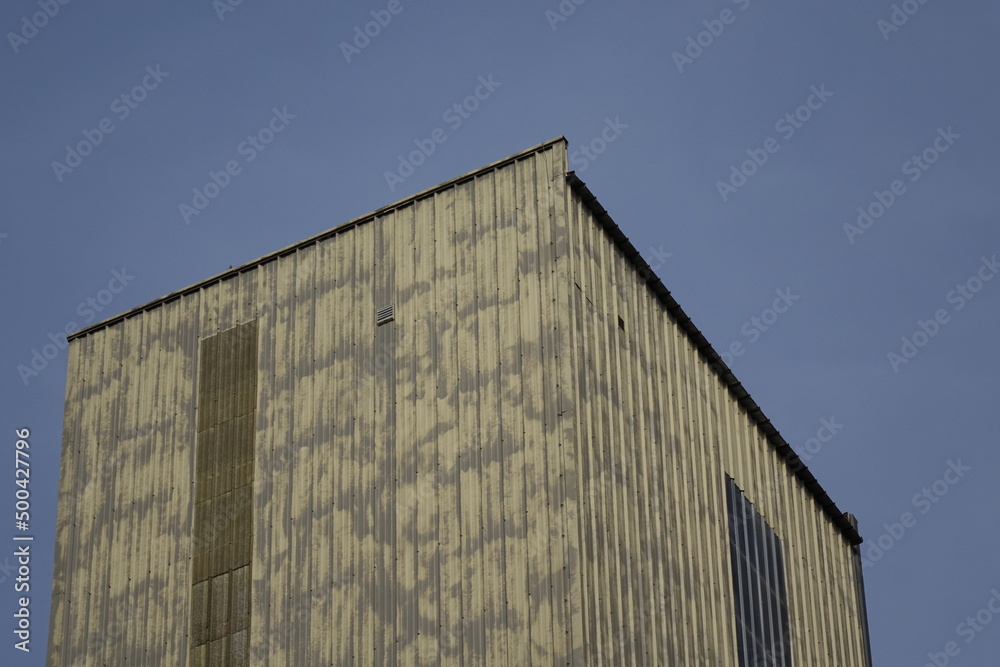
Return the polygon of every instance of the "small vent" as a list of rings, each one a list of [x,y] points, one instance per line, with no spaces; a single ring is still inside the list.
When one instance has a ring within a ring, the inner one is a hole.
[[[376,325],[381,325],[390,322],[394,320],[394,305],[390,305],[379,309],[376,312]]]
[[[618,325],[620,329],[624,331],[625,329],[625,325],[624,320],[620,317],[618,317]]]

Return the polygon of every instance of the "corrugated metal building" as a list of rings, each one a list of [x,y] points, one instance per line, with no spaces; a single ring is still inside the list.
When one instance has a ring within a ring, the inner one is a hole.
[[[859,667],[870,664],[856,524],[835,506],[582,182],[568,170],[565,140],[560,137],[77,333],[70,344],[49,653],[50,665],[749,665]]]

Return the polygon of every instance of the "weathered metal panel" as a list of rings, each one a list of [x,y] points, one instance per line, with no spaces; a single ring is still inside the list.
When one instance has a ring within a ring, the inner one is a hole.
[[[201,284],[182,295],[92,328],[71,343],[49,664],[105,660],[152,664],[423,664],[736,664],[723,476],[731,474],[783,541],[797,663],[861,665],[858,604],[850,546],[677,324],[593,211],[567,183],[565,143],[558,139]],[[208,557],[199,552],[192,533],[220,512],[230,519]],[[259,349],[243,339],[212,353],[219,334],[257,319]],[[127,610],[120,637],[99,638],[123,605]],[[395,321],[376,327],[375,310],[394,305]]]
[[[119,416],[122,402],[128,399],[121,391],[122,373],[127,372],[120,361],[125,325],[119,324],[110,328],[105,338],[102,363],[105,399],[100,406],[100,423],[97,429],[97,447],[92,450],[91,484],[94,489],[93,530],[96,538],[92,545],[94,562],[91,572],[92,583],[88,604],[87,637],[81,637],[91,658],[103,663],[107,661],[112,647],[104,640],[103,631],[107,626],[113,568],[124,565],[123,560],[112,546],[116,527],[116,511],[122,507],[115,500],[121,488],[129,482],[123,473],[123,462],[118,448],[120,429]],[[92,586],[95,579],[102,583],[99,587]]]
[[[165,579],[164,596],[164,623],[159,635],[162,659],[157,664],[183,664],[189,648],[189,619],[183,610],[190,609],[190,583],[192,579],[192,551],[191,528],[195,503],[192,491],[194,480],[194,460],[197,426],[196,395],[198,379],[197,353],[199,344],[201,291],[164,305],[164,329],[159,353],[170,370],[159,375],[160,383],[166,383],[164,390],[166,401],[158,430],[161,448],[165,455],[163,466],[157,470],[167,474],[169,485],[164,497],[165,508],[158,529],[165,550],[152,576]]]
[[[314,352],[316,257],[316,246],[307,246],[288,256],[295,264],[294,288],[294,302],[290,325],[292,331],[291,342],[291,384],[288,397],[291,440],[289,444],[292,451],[289,481],[290,489],[288,558],[292,572],[288,584],[289,620],[294,619],[289,629],[288,659],[291,664],[314,664],[308,657],[311,607],[308,603],[311,578],[309,555],[311,524],[310,488],[315,444],[315,422],[314,391],[315,371]]]
[[[198,404],[199,416],[196,443],[193,493],[195,505],[191,537],[193,548],[190,618],[190,660],[201,660],[207,644],[209,657],[215,664],[228,665],[243,660],[247,652],[248,633],[234,634],[249,627],[250,619],[246,602],[250,592],[251,540],[253,532],[253,463],[258,357],[258,328],[256,319],[202,339],[199,352]],[[237,612],[236,599],[241,601]]]
[[[532,281],[537,281],[537,322],[529,312],[524,316],[537,333],[538,340],[534,364],[540,373],[533,379],[532,394],[538,394],[537,413],[532,416],[539,433],[539,442],[530,446],[530,451],[538,453],[538,485],[544,489],[544,507],[534,508],[542,528],[529,544],[529,552],[538,550],[537,573],[538,586],[532,593],[540,598],[543,614],[550,615],[549,627],[533,643],[540,660],[570,662],[572,657],[572,631],[567,606],[568,583],[573,562],[567,553],[567,524],[572,506],[563,481],[567,475],[562,454],[566,446],[559,423],[564,399],[560,391],[560,380],[565,368],[569,367],[569,357],[562,354],[563,345],[555,333],[567,326],[566,273],[557,274],[558,253],[566,251],[558,245],[566,233],[561,221],[552,216],[552,189],[554,179],[564,183],[565,151],[548,151],[521,163],[532,168],[532,177],[526,184],[524,206],[533,216],[532,224],[537,228],[537,260],[534,266]],[[578,547],[573,544],[570,554]]]
[[[459,562],[462,566],[461,589],[462,624],[456,640],[463,656],[485,656],[483,507],[482,500],[482,447],[479,435],[480,411],[480,385],[478,356],[479,322],[479,293],[476,278],[477,265],[476,254],[479,221],[476,214],[474,187],[461,187],[455,189],[455,214],[456,292],[457,318],[456,322],[457,376],[452,390],[457,400],[457,436],[463,448],[457,467],[456,483],[461,551]],[[400,431],[405,433],[405,424],[400,423]]]
[[[277,261],[261,264],[255,271],[258,323],[261,332],[259,337],[258,402],[255,424],[254,472],[254,526],[252,542],[253,562],[258,566],[251,568],[250,614],[259,630],[250,634],[250,664],[260,664],[265,660],[270,643],[276,640],[281,619],[271,617],[272,550],[271,529],[275,513],[284,509],[281,502],[264,502],[263,499],[275,497],[274,473],[276,437],[273,428],[277,370],[275,325],[277,318]]]
[[[328,561],[332,586],[330,611],[331,627],[327,647],[329,653],[335,660],[351,654],[353,609],[349,595],[355,588],[355,561],[352,556],[355,540],[349,539],[353,510],[350,505],[352,498],[351,492],[353,425],[355,410],[353,402],[355,383],[344,382],[343,378],[356,378],[352,345],[354,320],[352,311],[353,297],[348,288],[352,282],[353,231],[348,231],[330,247],[331,291],[327,295],[331,317],[328,324],[329,347],[332,353],[330,369],[328,375],[331,388],[328,394],[332,420],[331,437],[326,448],[332,471],[332,483],[329,488],[332,495],[330,544]]]
[[[69,614],[72,597],[72,584],[76,574],[75,563],[79,537],[75,526],[79,503],[75,485],[83,454],[75,444],[80,441],[82,415],[78,408],[83,399],[83,391],[85,384],[87,358],[85,344],[69,346],[67,357],[67,384],[65,394],[65,414],[63,424],[63,442],[71,444],[62,448],[60,462],[61,471],[58,496],[60,505],[56,523],[52,602],[50,612],[50,630],[48,650],[49,659],[56,663],[64,661],[64,655],[70,655],[65,636],[72,621]]]
[[[560,364],[562,395],[559,402],[563,418],[562,438],[564,454],[568,512],[567,552],[576,556],[570,561],[573,568],[568,606],[572,621],[572,664],[585,664],[596,655],[596,618],[591,597],[596,594],[593,568],[583,566],[584,562],[592,561],[596,552],[593,505],[591,448],[583,445],[589,441],[592,426],[587,401],[594,379],[591,366],[578,362],[592,343],[588,327],[591,302],[584,294],[582,286],[585,282],[584,273],[575,269],[583,263],[583,252],[591,246],[582,242],[585,227],[573,223],[577,215],[575,197],[568,187],[564,174],[555,171],[552,182],[553,204],[556,225],[566,240],[566,252],[557,263],[559,283],[563,286],[565,297],[557,301],[567,305],[562,309],[554,308],[563,342],[556,354],[562,355],[564,363]],[[565,153],[560,151],[562,170],[565,171]]]
[[[268,432],[271,438],[271,501],[265,505],[270,511],[270,520],[265,536],[270,539],[269,572],[264,582],[270,590],[270,603],[265,613],[271,620],[271,627],[267,629],[265,655],[276,664],[292,664],[290,655],[295,609],[290,595],[293,576],[298,577],[299,564],[292,561],[290,547],[294,537],[291,524],[292,509],[293,478],[296,471],[296,451],[298,444],[294,439],[295,372],[294,363],[297,253],[293,252],[275,261],[275,317],[270,334],[274,339],[274,357],[273,394],[270,398]]]
[[[479,336],[480,430],[477,436],[481,451],[481,466],[483,553],[485,660],[486,664],[503,664],[507,662],[507,649],[503,557],[503,513],[501,475],[503,453],[499,439],[500,429],[499,403],[502,390],[501,381],[502,372],[499,363],[499,291],[498,268],[501,259],[498,255],[497,231],[496,174],[489,172],[474,180],[477,229],[476,260],[476,279],[479,291],[479,308],[476,316],[479,321]]]
[[[612,664],[643,664],[653,660],[666,664],[735,664],[723,477],[727,472],[736,478],[785,543],[796,661],[812,665],[863,665],[861,624],[853,583],[851,547],[748,416],[738,405],[693,345],[635,274],[635,268],[582,203],[572,207],[573,239],[583,245],[570,251],[574,286],[580,286],[571,304],[577,336],[571,346],[573,365],[583,380],[581,428],[586,432],[579,440],[586,453],[578,478],[599,488],[591,488],[593,551],[587,553],[585,585],[598,587],[603,595],[586,595],[599,639],[589,649],[598,662]]]
[[[117,582],[113,581],[111,593],[112,605],[109,611],[108,642],[121,648],[116,658],[132,664],[140,665],[145,657],[144,620],[149,585],[150,534],[154,508],[152,469],[153,444],[145,421],[152,411],[152,389],[157,381],[143,373],[125,372],[121,391],[127,396],[120,418],[119,440],[123,459],[130,461],[124,473],[130,478],[121,497],[116,519],[118,526],[116,552],[123,555],[124,562],[118,568]],[[128,336],[128,347],[123,352],[123,367],[130,368],[145,366],[149,357],[149,340],[157,334],[158,317],[143,318],[135,335]]]
[[[396,551],[393,571],[396,582],[394,596],[396,601],[392,621],[396,638],[393,650],[397,664],[416,664],[416,626],[417,600],[410,583],[416,579],[416,551],[413,547],[415,522],[420,490],[416,484],[417,469],[414,450],[414,431],[416,427],[417,363],[416,349],[417,331],[424,327],[431,317],[415,297],[420,287],[417,281],[415,208],[411,206],[395,212],[391,220],[397,244],[392,261],[396,263],[395,321],[382,327],[396,329],[397,343],[391,356],[393,360],[391,380],[394,384],[397,397],[395,451],[396,461],[391,482],[386,481],[394,497],[395,520],[392,538]],[[376,376],[373,371],[369,381],[374,381]]]
[[[396,664],[396,583],[395,579],[396,533],[396,499],[394,479],[397,461],[396,425],[395,354],[397,328],[390,322],[373,328],[372,364],[364,375],[375,389],[373,455],[374,484],[377,488],[373,496],[373,526],[375,550],[374,566],[375,570],[374,592],[371,603],[380,621],[375,625],[372,643],[373,659],[376,664]],[[361,307],[358,316],[375,323],[375,310],[395,305],[395,276],[396,258],[394,237],[397,215],[393,212],[378,220],[371,230],[373,238],[373,268],[370,300]]]
[[[337,310],[334,295],[336,288],[336,264],[335,243],[317,244],[317,268],[315,330],[315,360],[317,376],[315,380],[315,411],[316,429],[312,486],[313,513],[311,520],[312,531],[310,564],[313,572],[309,595],[301,604],[309,606],[313,612],[310,617],[309,664],[334,665],[333,638],[334,596],[339,584],[334,581],[335,572],[333,564],[336,504],[336,475],[338,461],[332,445],[338,424],[344,417],[333,393],[339,384],[333,370],[335,363],[335,337],[340,325],[340,315]]]

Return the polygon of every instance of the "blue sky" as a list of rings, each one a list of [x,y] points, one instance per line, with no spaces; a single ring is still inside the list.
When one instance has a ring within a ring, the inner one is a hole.
[[[4,93],[0,265],[3,287],[1,446],[10,452],[0,504],[13,514],[15,428],[31,430],[31,653],[14,650],[13,621],[0,622],[0,663],[44,665],[66,358],[57,334],[115,314],[557,135],[567,136],[575,168],[732,368],[840,507],[858,515],[870,565],[865,571],[875,664],[920,666],[950,648],[949,665],[992,665],[1000,651],[1000,619],[985,609],[1000,586],[997,399],[1000,245],[996,200],[998,91],[988,74],[998,62],[998,5],[935,0],[769,3],[758,0],[666,3],[596,0],[487,3],[375,2],[75,2],[11,0],[0,9],[0,84]],[[15,607],[12,520],[0,540],[0,617],[10,619]],[[410,174],[398,156],[435,147]]]

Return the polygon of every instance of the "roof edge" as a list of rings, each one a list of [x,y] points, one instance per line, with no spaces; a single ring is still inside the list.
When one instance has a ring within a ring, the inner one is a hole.
[[[773,425],[724,361],[694,324],[644,259],[582,180],[571,170],[566,176],[571,188],[594,215],[617,246],[635,266],[639,275],[665,306],[669,315],[685,333],[696,348],[701,357],[706,361],[739,404],[755,422],[757,427],[795,475],[810,492],[826,514],[852,546],[862,543],[863,539],[847,514],[841,511],[787,442]]]
[[[392,211],[403,208],[467,180],[472,179],[516,161],[546,150],[559,143],[568,144],[565,136],[561,135],[419,192],[290,245],[200,281],[182,289],[167,294],[123,312],[90,325],[67,335],[67,341],[73,341],[180,298],[194,293],[216,283],[221,282],[303,248],[307,247],[353,228],[371,221]]]

